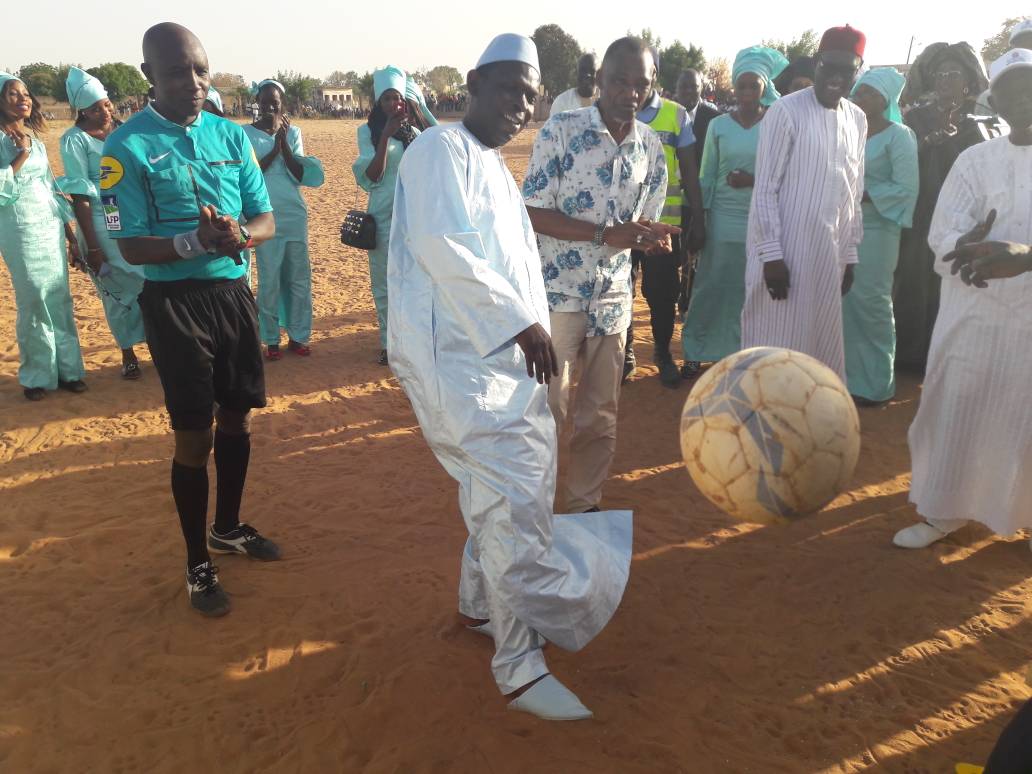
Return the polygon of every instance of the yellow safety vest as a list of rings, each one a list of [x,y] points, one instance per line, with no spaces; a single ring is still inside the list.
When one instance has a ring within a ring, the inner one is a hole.
[[[661,98],[661,103],[656,115],[648,124],[657,134],[663,145],[668,174],[668,186],[664,207],[660,218],[661,222],[679,226],[681,222],[681,210],[683,203],[683,196],[680,183],[680,170],[676,152],[676,139],[683,124],[682,115],[686,109],[674,101]]]

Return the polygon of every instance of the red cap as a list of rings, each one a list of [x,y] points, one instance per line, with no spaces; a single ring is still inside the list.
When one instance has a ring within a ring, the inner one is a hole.
[[[860,31],[848,25],[840,27],[834,27],[827,30],[823,35],[817,53],[823,53],[829,51],[839,51],[850,52],[863,59],[866,42],[866,36]]]

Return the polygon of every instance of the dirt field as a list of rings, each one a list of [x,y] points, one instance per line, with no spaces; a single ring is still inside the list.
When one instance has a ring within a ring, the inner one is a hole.
[[[915,517],[906,497],[910,468],[905,434],[918,402],[919,385],[906,379],[890,407],[862,412],[864,448],[854,487],[818,516],[783,529],[735,525],[702,498],[679,461],[677,421],[687,390],[663,390],[651,365],[645,307],[638,305],[640,370],[622,394],[619,449],[605,505],[635,510],[635,558],[624,603],[607,630],[579,655],[548,648],[549,663],[596,713],[594,722],[554,725],[507,711],[488,670],[491,648],[485,639],[462,630],[455,618],[459,557],[465,536],[453,484],[429,453],[405,397],[387,369],[375,365],[378,348],[364,253],[343,249],[336,236],[343,213],[354,204],[355,122],[301,121],[307,149],[326,163],[327,185],[309,193],[316,318],[312,358],[285,357],[267,368],[270,406],[258,414],[244,516],[284,546],[286,561],[266,566],[231,557],[220,560],[222,582],[235,601],[231,616],[211,622],[190,611],[184,589],[182,540],[169,491],[170,438],[157,377],[146,357],[142,382],[126,384],[93,287],[79,274],[71,279],[91,390],[84,395],[52,394],[40,404],[26,403],[16,380],[15,310],[6,269],[0,270],[0,438],[0,772],[543,772],[565,774],[604,772],[951,772],[955,761],[982,762],[1012,711],[1030,694],[1023,675],[1032,655],[1032,558],[1025,540],[1005,541],[971,527],[923,553],[893,549],[890,536]],[[526,165],[532,131],[507,151],[518,177]],[[58,169],[57,141],[65,125],[55,124],[46,141]]]

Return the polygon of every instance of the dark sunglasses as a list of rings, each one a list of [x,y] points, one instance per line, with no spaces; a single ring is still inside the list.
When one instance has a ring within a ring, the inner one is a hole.
[[[841,63],[832,63],[821,60],[818,60],[817,67],[829,75],[841,75],[845,77],[850,77],[855,76],[861,66],[862,62],[856,65]]]

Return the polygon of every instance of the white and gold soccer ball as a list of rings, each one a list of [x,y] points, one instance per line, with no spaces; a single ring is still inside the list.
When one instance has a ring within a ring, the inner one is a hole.
[[[812,357],[788,349],[757,347],[738,352],[717,363],[698,380],[688,397],[682,413],[680,435],[683,458],[694,483],[707,498],[735,519],[761,523],[781,523],[819,511],[850,484],[859,455],[860,443],[859,418],[850,394],[833,371]]]

